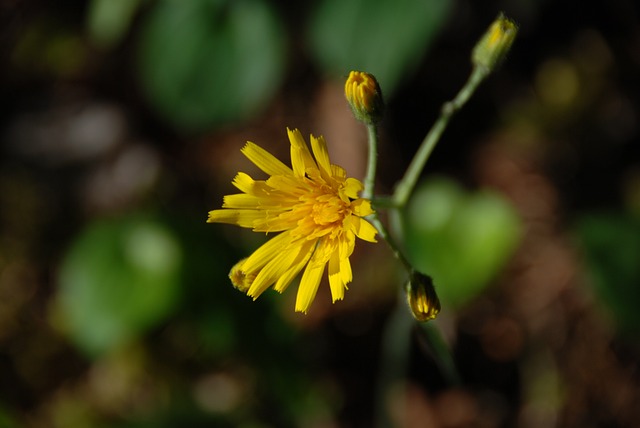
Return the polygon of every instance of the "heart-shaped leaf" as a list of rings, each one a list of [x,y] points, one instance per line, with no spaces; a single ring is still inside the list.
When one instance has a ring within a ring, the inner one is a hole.
[[[403,76],[419,64],[431,42],[447,16],[452,3],[447,0],[380,0],[376,1],[362,0],[323,0],[314,14],[309,27],[309,38],[312,52],[319,63],[330,73],[346,76],[350,70],[359,70],[374,74],[387,95],[393,91]]]
[[[598,301],[604,305],[612,316],[620,330],[635,338],[640,330],[640,312],[638,308],[640,300],[640,218],[620,213],[600,213],[584,215],[579,221],[577,230],[583,247],[583,252],[588,265],[588,271],[590,275],[590,283],[598,297]]]
[[[481,293],[503,266],[518,241],[520,228],[520,221],[514,210],[500,195],[487,191],[468,193],[453,181],[442,178],[432,178],[418,187],[408,206],[405,217],[404,239],[410,260],[418,270],[433,277],[437,292],[444,306],[458,308]]]
[[[179,277],[181,269],[182,250],[179,243],[170,230],[160,223],[135,217],[93,222],[79,235],[65,256],[59,274],[58,302],[65,329],[77,346],[91,355],[101,354],[134,337],[165,318],[173,308],[179,296]]]
[[[281,25],[267,4],[260,0],[227,1],[199,0],[180,1],[158,0],[144,22],[138,51],[140,78],[149,98],[159,112],[180,129],[189,131],[198,130],[217,124],[242,119],[255,112],[271,98],[279,86],[284,65],[284,40]]]

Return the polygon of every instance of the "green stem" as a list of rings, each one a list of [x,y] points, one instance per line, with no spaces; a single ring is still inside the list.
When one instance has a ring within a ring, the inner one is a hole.
[[[445,379],[450,386],[461,385],[461,379],[456,367],[452,354],[441,333],[437,326],[428,322],[418,323],[418,325],[421,333],[426,342],[429,349],[432,353],[433,358]]]
[[[368,158],[367,169],[364,184],[364,189],[362,195],[363,198],[367,199],[371,199],[374,193],[374,188],[376,175],[377,161],[377,130],[375,124],[367,124],[368,140]]]
[[[401,251],[399,247],[395,242],[382,223],[378,217],[376,213],[366,218],[377,229],[380,236],[387,244],[393,253],[396,258],[401,262],[403,266],[410,275],[412,271],[413,273],[413,268],[411,264]]]
[[[406,377],[410,353],[412,325],[413,321],[407,311],[404,302],[404,296],[400,295],[394,309],[387,320],[383,333],[381,346],[380,365],[376,387],[375,422],[376,428],[390,428],[394,426],[389,414],[389,401],[392,391],[394,399],[401,403],[404,401],[402,382]],[[394,386],[397,390],[393,390]]]
[[[397,208],[393,199],[391,196],[383,195],[385,196],[376,195],[371,198],[371,204],[377,208],[389,209],[392,208]]]
[[[425,137],[408,168],[404,176],[397,186],[393,196],[396,207],[401,207],[405,206],[421,174],[428,159],[453,115],[462,108],[479,85],[488,74],[487,70],[483,67],[475,67],[466,83],[453,100],[444,104],[439,117]]]
[[[368,159],[366,175],[364,181],[364,189],[362,193],[362,198],[371,200],[373,196],[374,187],[376,175],[377,153],[377,130],[375,124],[367,124],[368,142]],[[397,259],[401,262],[409,274],[413,271],[411,264],[402,253],[384,226],[379,219],[376,213],[366,217],[375,227],[383,240],[387,243]],[[386,202],[392,204],[393,200],[386,198]],[[373,208],[377,208],[376,204]]]

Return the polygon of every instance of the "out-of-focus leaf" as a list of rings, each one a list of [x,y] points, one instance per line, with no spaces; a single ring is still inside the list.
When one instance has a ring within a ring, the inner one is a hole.
[[[269,239],[243,230],[234,230],[233,226],[221,226],[204,223],[201,216],[194,217],[190,215],[173,215],[167,218],[172,229],[179,238],[184,248],[181,281],[182,301],[175,317],[189,326],[200,355],[215,359],[234,352],[252,357],[252,365],[261,365],[261,351],[270,347],[272,358],[287,360],[287,370],[294,370],[294,365],[287,350],[299,343],[297,332],[287,320],[283,318],[281,309],[284,303],[281,295],[273,290],[268,290],[256,301],[234,288],[228,276],[229,270],[239,260],[248,256],[262,243]],[[224,235],[222,230],[227,227],[234,235]],[[187,340],[190,334],[184,334],[181,340]],[[229,243],[229,236],[237,237]],[[282,350],[282,355],[276,354]]]
[[[112,425],[113,428],[173,428],[178,427],[201,428],[207,428],[214,427],[218,428],[237,427],[238,425],[219,415],[208,414],[190,404],[180,404],[153,414],[148,415],[133,422],[127,422],[116,425]],[[262,425],[254,425],[244,424],[241,426],[254,426],[258,427]]]
[[[155,5],[144,23],[138,51],[140,78],[149,98],[160,113],[181,130],[199,130],[216,124],[242,119],[255,112],[273,96],[281,80],[284,62],[284,40],[281,25],[267,4],[260,0],[225,1],[199,0],[182,1],[160,0]]]
[[[1,403],[0,406],[0,428],[18,428],[19,425],[15,421],[12,417],[9,416],[8,412],[5,411],[4,407]]]
[[[432,179],[418,187],[408,207],[405,219],[405,241],[409,257],[416,268],[434,279],[436,290],[444,306],[460,307],[483,291],[503,266],[519,239],[520,221],[512,207],[499,195],[486,191],[467,193],[455,183],[444,178]]]
[[[624,332],[637,334],[640,330],[640,312],[637,308],[640,304],[640,219],[619,213],[615,214],[586,214],[578,223],[578,232],[583,248],[591,278],[591,283],[598,298],[608,309],[620,329]]]
[[[377,1],[359,0],[323,0],[313,16],[310,26],[309,37],[313,53],[320,64],[329,72],[340,75],[345,75],[351,70],[360,70],[374,74],[387,94],[391,93],[402,77],[419,63],[437,32],[446,18],[452,2],[445,0],[381,0]]]
[[[43,17],[30,23],[21,31],[17,41],[12,47],[11,58],[12,65],[20,72],[28,76],[33,75],[51,76],[67,78],[81,74],[88,59],[87,51],[79,34],[73,32],[53,18]]]
[[[87,24],[90,37],[97,45],[106,48],[110,48],[119,42],[125,35],[131,23],[133,17],[143,0],[93,0],[90,2],[87,20]]]
[[[150,220],[133,217],[93,223],[77,238],[66,255],[60,270],[58,300],[68,334],[78,347],[90,354],[100,354],[132,338],[164,319],[174,307],[179,294],[179,280],[182,252],[180,245],[171,232],[163,225]]]

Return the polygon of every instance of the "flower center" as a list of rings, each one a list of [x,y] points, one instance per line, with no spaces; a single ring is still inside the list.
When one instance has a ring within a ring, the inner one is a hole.
[[[342,221],[347,213],[348,209],[347,204],[335,195],[324,195],[317,197],[311,211],[311,215],[315,223],[319,226],[324,226]]]

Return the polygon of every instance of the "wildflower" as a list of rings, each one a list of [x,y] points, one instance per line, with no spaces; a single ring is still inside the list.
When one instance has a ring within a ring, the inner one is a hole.
[[[510,49],[518,30],[517,25],[501,13],[493,22],[487,31],[477,43],[472,52],[472,60],[473,64],[484,68],[487,73],[496,68],[502,61]]]
[[[441,308],[439,299],[435,291],[431,277],[418,272],[414,270],[407,285],[407,302],[412,314],[417,321],[424,322],[435,318],[439,313]]]
[[[256,250],[252,255],[236,264],[230,272],[230,278],[235,287],[255,299],[272,285],[277,292],[282,292],[304,268],[298,289],[295,310],[306,313],[315,296],[327,264],[332,301],[342,300],[348,283],[352,281],[352,272],[349,259],[354,249],[356,237],[374,243],[377,230],[363,218],[373,213],[369,200],[357,197],[363,186],[359,180],[347,177],[344,169],[330,162],[324,137],[311,137],[312,154],[299,131],[287,129],[291,146],[292,169],[252,142],[248,142],[242,150],[243,154],[270,177],[266,180],[254,180],[247,174],[239,172],[232,183],[243,193],[224,196],[223,209],[210,211],[207,222],[228,223],[251,229],[256,232],[281,232]]]
[[[351,71],[345,85],[345,95],[355,117],[361,121],[370,124],[378,122],[382,118],[383,104],[382,93],[378,83],[374,76],[365,72],[355,71]]]

